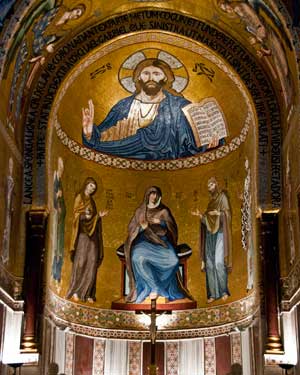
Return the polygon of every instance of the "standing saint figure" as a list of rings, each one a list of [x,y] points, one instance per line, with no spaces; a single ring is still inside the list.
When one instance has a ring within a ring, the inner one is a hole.
[[[231,210],[227,194],[223,191],[219,190],[216,179],[213,177],[208,180],[208,190],[211,197],[204,215],[198,209],[192,212],[192,214],[200,217],[201,222],[200,237],[200,249],[201,269],[206,271],[207,302],[209,303],[221,298],[225,301],[230,294],[228,288],[228,272],[231,271],[232,263],[231,257],[232,255]]]
[[[92,303],[95,301],[97,271],[102,262],[104,254],[102,232],[102,222],[101,218],[107,214],[107,211],[101,211],[98,213],[93,196],[97,189],[97,183],[92,177],[87,177],[81,189],[75,199],[73,214],[73,223],[71,239],[70,253],[73,264],[71,279],[69,288],[67,293],[66,298],[72,298],[76,301],[80,300]]]
[[[119,101],[110,111],[102,123],[97,126],[94,123],[94,106],[92,100],[89,100],[89,108],[82,108],[82,140],[84,145],[98,151],[123,157],[147,160],[160,160],[180,158],[194,155],[225,143],[224,139],[213,136],[209,144],[198,147],[195,140],[191,126],[183,110],[190,102],[172,88],[172,84],[175,79],[171,67],[164,61],[157,58],[148,58],[138,63],[133,72],[133,80],[136,90],[134,94]]]
[[[66,208],[64,198],[62,182],[62,177],[64,170],[64,165],[63,160],[60,156],[58,159],[57,171],[54,171],[53,184],[53,200],[54,212],[53,219],[54,223],[53,234],[54,239],[53,244],[54,249],[53,250],[54,255],[53,259],[52,268],[52,277],[60,290],[59,286],[61,279],[61,273],[63,261],[64,251],[64,236],[65,222]]]
[[[162,296],[166,298],[170,301],[188,297],[190,298],[188,291],[184,288],[179,273],[179,260],[176,251],[178,233],[176,223],[169,209],[161,202],[162,194],[159,187],[153,186],[146,190],[142,204],[136,210],[128,226],[128,236],[124,246],[127,270],[129,278],[129,283],[130,291],[127,297],[127,302],[141,303],[148,295],[152,300]]]
[[[254,285],[254,275],[255,271],[254,260],[254,252],[253,235],[252,210],[251,180],[251,171],[248,159],[245,159],[245,168],[247,173],[246,177],[244,181],[244,189],[242,197],[241,217],[242,247],[246,251],[247,255],[247,291],[251,290]]]
[[[13,177],[13,160],[10,156],[8,164],[8,174],[6,184],[6,192],[5,197],[6,201],[5,210],[5,225],[3,234],[2,247],[2,251],[1,258],[3,263],[7,263],[9,260],[10,241],[11,227],[13,207],[12,206],[13,196],[13,192],[15,184]]]

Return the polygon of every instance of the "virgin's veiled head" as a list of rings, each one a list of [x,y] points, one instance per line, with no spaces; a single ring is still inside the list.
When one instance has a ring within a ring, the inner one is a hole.
[[[152,186],[147,189],[146,189],[144,197],[143,203],[147,205],[150,203],[155,204],[158,202],[160,202],[162,195],[161,189],[159,187],[155,186]],[[155,195],[156,197],[155,202],[150,202],[150,196],[154,196]]]

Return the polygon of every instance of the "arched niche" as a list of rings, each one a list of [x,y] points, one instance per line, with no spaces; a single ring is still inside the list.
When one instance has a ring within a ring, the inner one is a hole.
[[[187,287],[197,303],[197,309],[174,312],[175,318],[167,321],[164,328],[192,328],[199,331],[190,334],[203,335],[207,327],[222,325],[228,333],[237,320],[249,325],[258,305],[256,270],[256,252],[257,247],[255,219],[257,203],[265,207],[279,207],[281,198],[280,173],[280,159],[275,157],[280,147],[280,116],[276,97],[266,73],[249,52],[227,35],[202,21],[164,11],[140,13],[148,14],[143,31],[130,33],[135,13],[110,19],[83,31],[58,50],[38,78],[31,99],[25,130],[25,156],[24,203],[43,204],[47,201],[50,212],[50,221],[48,233],[48,292],[47,309],[53,318],[80,325],[96,327],[95,335],[104,335],[102,329],[146,329],[146,325],[131,313],[111,310],[111,302],[120,297],[121,267],[115,251],[126,239],[128,222],[141,202],[146,187],[154,185],[159,186],[163,193],[163,201],[170,208],[178,226],[180,242],[189,244],[193,252],[188,262]],[[225,139],[215,147],[185,156],[149,160],[145,157],[132,157],[100,151],[82,144],[82,112],[91,98],[95,105],[95,123],[100,124],[114,104],[130,95],[130,85],[123,82],[132,74],[131,57],[139,54],[152,58],[169,56],[167,61],[181,78],[181,94],[192,103],[202,103],[206,99],[213,97],[228,129]],[[109,209],[109,214],[103,219],[102,232],[104,247],[104,259],[97,273],[95,303],[66,299],[73,267],[69,255],[74,219],[73,209],[75,197],[86,177],[94,178],[98,186],[95,201],[98,210]],[[226,301],[219,298],[211,305],[207,304],[205,273],[201,272],[201,262],[199,256],[199,220],[190,214],[197,208],[205,212],[209,201],[207,182],[210,177],[216,177],[220,188],[229,198],[232,221],[232,270],[227,270],[230,296]],[[54,176],[58,169],[59,159],[64,165],[61,181],[66,210],[64,221],[64,242],[60,283],[54,283],[52,266],[55,253],[57,212],[54,201]],[[182,27],[175,33],[152,29],[152,18],[163,17],[171,14]],[[30,145],[26,149],[26,134],[35,135],[36,173],[32,173],[33,164],[29,161]],[[116,25],[122,25],[122,35],[118,36]],[[258,170],[263,182],[257,186]],[[37,112],[40,120],[35,126]]]

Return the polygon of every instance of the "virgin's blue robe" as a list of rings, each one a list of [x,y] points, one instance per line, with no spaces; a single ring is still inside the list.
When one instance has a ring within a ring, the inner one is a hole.
[[[185,297],[184,292],[179,288],[176,277],[177,272],[179,268],[179,260],[175,250],[171,243],[168,241],[166,236],[162,236],[161,238],[165,243],[165,247],[159,244],[155,244],[149,241],[141,232],[136,240],[132,249],[132,258],[131,258],[133,273],[134,273],[137,293],[136,303],[140,303],[153,292],[168,299],[170,301],[180,299]],[[160,226],[165,227],[166,225],[163,221]]]
[[[189,292],[184,288],[179,271],[179,260],[176,251],[178,236],[178,228],[170,210],[164,204],[160,202],[161,196],[161,189],[153,185],[146,190],[143,202],[136,210],[128,226],[128,236],[124,245],[124,250],[129,281],[129,286],[130,290],[126,298],[126,302],[132,302],[139,303],[149,296],[152,292],[164,297],[171,301],[187,297],[191,298]],[[158,204],[154,207],[149,207],[149,198],[152,193],[157,194]]]
[[[92,134],[89,140],[82,133],[83,144],[88,147],[104,153],[118,156],[128,158],[148,160],[158,160],[173,159],[190,156],[206,150],[206,146],[198,148],[195,142],[192,130],[182,110],[182,108],[191,103],[182,96],[176,96],[164,90],[165,97],[160,103],[157,115],[151,124],[146,127],[138,129],[137,133],[124,139],[111,141],[101,141],[101,133],[106,130],[117,124],[118,121],[128,117],[131,105],[135,98],[135,94],[119,101],[111,110],[103,122],[97,126],[94,125]]]

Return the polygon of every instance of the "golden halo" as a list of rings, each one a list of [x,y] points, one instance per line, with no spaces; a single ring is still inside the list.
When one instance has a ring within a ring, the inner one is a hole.
[[[187,87],[189,80],[188,72],[185,67],[180,60],[176,57],[165,51],[159,49],[151,48],[147,48],[134,53],[127,58],[123,63],[119,69],[118,78],[121,85],[124,89],[131,93],[134,93],[136,88],[133,79],[133,72],[137,65],[142,61],[149,58],[156,58],[163,61],[168,64],[173,72],[175,79],[172,85],[172,89],[179,93],[180,93]]]

